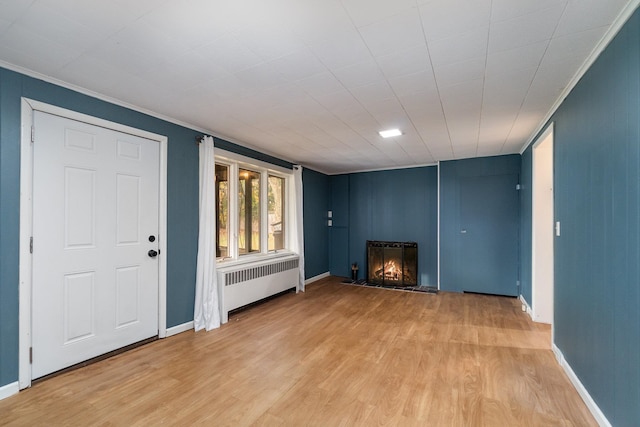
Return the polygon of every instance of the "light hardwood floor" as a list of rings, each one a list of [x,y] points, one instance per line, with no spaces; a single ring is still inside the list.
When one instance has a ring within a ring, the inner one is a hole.
[[[127,426],[186,425],[235,426],[255,425],[318,426],[530,426],[586,426],[597,425],[550,351],[550,328],[532,322],[515,299],[466,294],[444,293],[432,295],[344,285],[333,277],[310,285],[305,294],[289,294],[236,314],[222,328],[207,333],[190,331],[155,342],[86,367],[47,380],[0,402],[0,425],[102,425]]]

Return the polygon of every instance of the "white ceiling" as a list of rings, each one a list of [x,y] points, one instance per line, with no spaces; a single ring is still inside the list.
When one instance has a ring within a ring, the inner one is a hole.
[[[621,12],[635,0],[121,0],[0,0],[0,60],[143,109],[238,143],[328,173],[336,173],[431,164],[437,161],[518,152],[541,124],[547,114]],[[385,141],[376,132],[395,127],[400,128],[404,135]]]

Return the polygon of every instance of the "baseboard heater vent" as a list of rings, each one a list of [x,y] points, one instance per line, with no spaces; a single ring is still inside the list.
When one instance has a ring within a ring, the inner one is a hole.
[[[228,323],[228,312],[296,287],[299,279],[299,255],[292,254],[272,259],[226,267],[217,268],[219,300],[221,311],[221,323]]]
[[[266,276],[283,272],[294,269],[298,270],[299,264],[299,258],[277,262],[270,264],[254,267],[249,267],[241,270],[225,273],[224,285],[228,286]]]

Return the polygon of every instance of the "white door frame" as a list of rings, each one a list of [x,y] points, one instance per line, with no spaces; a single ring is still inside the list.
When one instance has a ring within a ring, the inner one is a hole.
[[[554,299],[554,222],[553,168],[554,126],[552,122],[532,146],[532,271],[532,317],[534,321],[553,325]]]
[[[30,249],[33,223],[33,161],[32,128],[34,111],[39,111],[152,140],[160,143],[159,210],[159,249],[161,254],[158,258],[159,277],[158,302],[158,336],[162,338],[166,337],[166,283],[167,225],[166,221],[167,203],[167,151],[168,141],[167,137],[83,114],[26,98],[21,99],[21,153],[20,176],[20,195],[19,298],[19,389],[30,387],[32,378],[30,355],[32,336],[31,314],[32,286],[32,258]]]

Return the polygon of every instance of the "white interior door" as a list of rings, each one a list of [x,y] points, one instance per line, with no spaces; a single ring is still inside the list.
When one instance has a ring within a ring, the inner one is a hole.
[[[553,324],[554,312],[554,196],[553,183],[554,179],[553,164],[553,128],[549,128],[533,146],[532,157],[532,262],[532,310],[533,320],[543,323]]]
[[[35,140],[33,148],[33,201],[32,378],[37,378],[72,365],[158,334],[158,258],[149,252],[158,250],[159,212],[159,142],[37,111],[34,115]]]

